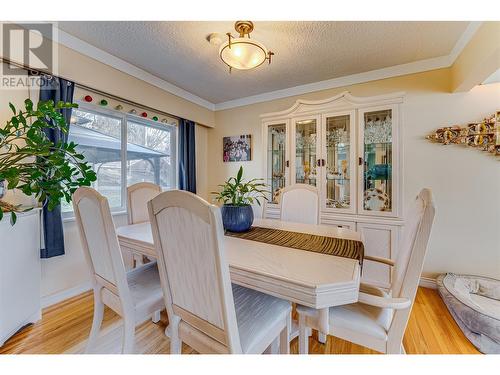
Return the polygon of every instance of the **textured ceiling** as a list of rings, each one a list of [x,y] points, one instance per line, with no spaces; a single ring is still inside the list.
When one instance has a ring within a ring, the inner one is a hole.
[[[231,75],[218,56],[218,47],[207,42],[206,37],[213,32],[236,34],[233,27],[234,23],[227,21],[184,22],[59,22],[59,28],[107,52],[213,103],[219,103],[248,96],[305,84],[430,58],[448,55],[466,28],[469,22],[255,22],[255,29],[251,37],[261,42],[276,54],[271,65],[263,65],[251,71],[233,71]]]

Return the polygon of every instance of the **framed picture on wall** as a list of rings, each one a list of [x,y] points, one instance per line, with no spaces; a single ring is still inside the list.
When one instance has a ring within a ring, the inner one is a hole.
[[[251,161],[252,152],[251,151],[251,136],[249,133],[248,135],[244,135],[223,137],[223,162],[234,162]]]

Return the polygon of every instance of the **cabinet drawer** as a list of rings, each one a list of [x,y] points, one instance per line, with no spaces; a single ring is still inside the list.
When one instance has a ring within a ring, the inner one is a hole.
[[[356,229],[356,223],[354,222],[338,220],[322,220],[321,224],[323,224],[330,225],[355,231]]]
[[[357,223],[357,229],[363,236],[365,248],[365,254],[375,256],[394,259],[396,254],[399,227],[385,225],[365,223]],[[366,260],[363,265],[362,282],[386,288],[390,287],[391,279],[391,266],[381,264],[371,261]]]

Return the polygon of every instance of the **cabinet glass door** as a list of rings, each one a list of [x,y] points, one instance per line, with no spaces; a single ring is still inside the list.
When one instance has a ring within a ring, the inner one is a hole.
[[[317,186],[317,178],[318,172],[316,167],[317,155],[317,130],[318,122],[316,118],[312,119],[300,120],[294,122],[295,132],[295,161],[294,165],[295,173],[295,183],[302,183]]]
[[[278,199],[281,189],[285,187],[286,179],[286,165],[287,157],[286,153],[287,133],[287,127],[285,122],[281,124],[273,124],[268,126],[267,131],[268,132],[267,137],[267,180],[268,188],[271,192],[270,203],[278,203]]]
[[[393,109],[384,109],[382,110],[366,111],[362,113],[363,143],[362,147],[363,151],[363,186],[362,209],[366,211],[387,212],[392,212],[393,208],[393,130]]]
[[[324,179],[326,179],[325,200],[326,208],[348,210],[351,208],[351,181],[351,174],[353,170],[352,160],[353,156],[351,145],[352,114],[328,116],[325,119],[325,134],[323,138],[325,145],[324,151],[326,158],[321,161],[325,166],[324,173]]]

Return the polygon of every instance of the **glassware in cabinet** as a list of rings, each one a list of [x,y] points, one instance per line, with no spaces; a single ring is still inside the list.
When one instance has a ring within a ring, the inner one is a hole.
[[[295,157],[294,161],[295,183],[302,183],[317,186],[318,175],[317,164],[317,130],[318,122],[316,118],[296,121],[294,123],[295,139]]]
[[[392,212],[393,206],[393,109],[387,109],[362,112],[363,144],[362,172],[363,186],[362,209],[365,211]]]
[[[271,192],[270,203],[278,203],[278,200],[281,189],[285,187],[286,181],[286,172],[287,162],[286,158],[287,138],[287,127],[286,123],[278,124],[269,125],[267,129],[267,180],[268,188]]]
[[[321,158],[321,164],[325,167],[324,176],[326,180],[325,199],[326,208],[345,209],[350,209],[351,205],[351,184],[352,162],[351,138],[352,126],[351,122],[353,114],[344,114],[342,115],[334,115],[325,117],[324,134],[323,139],[325,143],[324,151],[326,154],[326,160]]]

